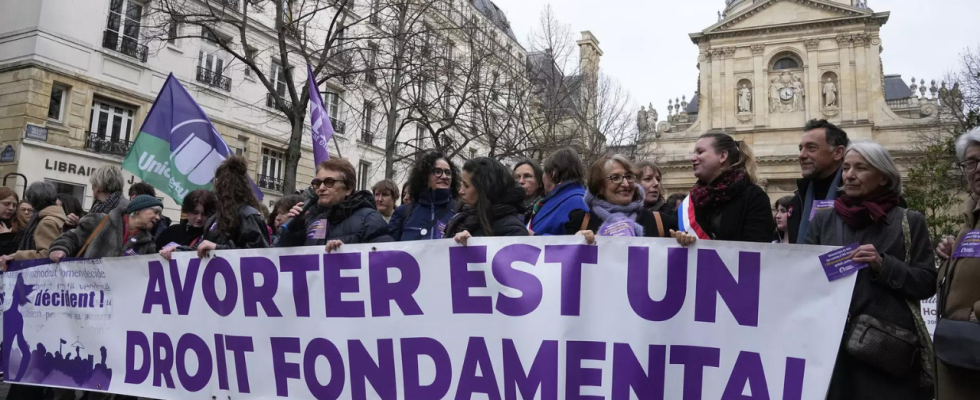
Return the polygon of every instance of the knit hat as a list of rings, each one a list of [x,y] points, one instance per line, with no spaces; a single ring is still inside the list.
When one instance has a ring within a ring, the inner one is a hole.
[[[143,194],[139,195],[132,199],[126,209],[126,213],[131,214],[143,210],[147,208],[156,207],[163,207],[162,202],[158,199],[149,195]]]

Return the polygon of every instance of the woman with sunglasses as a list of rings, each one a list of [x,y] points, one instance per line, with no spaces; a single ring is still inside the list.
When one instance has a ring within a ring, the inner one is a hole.
[[[567,233],[584,236],[589,244],[593,243],[596,236],[669,237],[670,229],[676,229],[676,219],[668,214],[648,211],[644,206],[645,195],[643,189],[637,182],[637,178],[631,162],[621,155],[614,155],[601,158],[591,166],[588,179],[588,190],[584,199],[591,211],[576,210],[571,213],[569,221],[565,226]]]
[[[325,246],[327,253],[335,250],[343,244],[376,243],[393,241],[383,217],[376,209],[373,194],[366,190],[356,190],[356,171],[351,163],[343,159],[336,158],[322,162],[317,168],[316,178],[311,182],[317,196],[317,204],[301,217],[304,203],[298,203],[287,213],[287,219],[294,219],[280,233],[278,247],[313,246]]]
[[[388,225],[392,237],[397,241],[428,240],[443,238],[446,226],[455,214],[456,200],[461,179],[458,170],[448,158],[441,153],[433,151],[422,157],[414,166],[409,177],[409,194],[412,200],[410,204],[400,206],[393,214]]]

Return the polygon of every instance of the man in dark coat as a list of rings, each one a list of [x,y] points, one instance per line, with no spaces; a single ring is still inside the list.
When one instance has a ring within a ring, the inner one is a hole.
[[[838,188],[844,183],[840,179],[845,150],[849,143],[847,133],[826,120],[811,120],[804,128],[804,133],[801,140],[799,157],[803,178],[797,181],[798,189],[793,198],[790,215],[787,224],[789,238],[791,243],[803,243],[814,208],[831,207],[838,194]]]

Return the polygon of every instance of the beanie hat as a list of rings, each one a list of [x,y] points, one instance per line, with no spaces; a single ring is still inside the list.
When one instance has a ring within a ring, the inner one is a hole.
[[[126,209],[126,213],[131,214],[143,210],[147,208],[156,207],[163,207],[162,202],[158,199],[149,195],[143,194],[139,195],[132,199]]]

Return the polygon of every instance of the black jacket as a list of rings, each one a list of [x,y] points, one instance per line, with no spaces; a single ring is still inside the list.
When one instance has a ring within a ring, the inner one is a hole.
[[[201,241],[206,240],[216,243],[216,250],[267,248],[271,247],[268,229],[265,221],[260,213],[251,206],[244,205],[239,208],[240,220],[239,225],[230,235],[222,234],[218,228],[217,214],[209,218],[205,224],[205,232]]]
[[[374,198],[370,191],[358,191],[353,193],[340,203],[326,208],[315,206],[304,218],[304,224],[290,224],[289,229],[280,236],[278,247],[286,247],[324,245],[331,240],[339,240],[346,244],[372,243],[389,242],[393,241],[388,231],[388,226],[383,217],[376,209]],[[318,237],[318,229],[323,237]]]
[[[175,243],[181,246],[190,246],[199,242],[204,231],[203,227],[196,228],[191,226],[186,222],[170,226],[157,236],[155,241],[157,249],[162,249],[171,243]]]
[[[637,215],[637,223],[644,228],[644,237],[659,237],[656,219],[653,213],[645,209]],[[573,235],[581,230],[583,220],[586,212],[582,210],[574,210],[569,215],[569,220],[565,225],[565,230],[568,235]],[[671,214],[664,213],[660,213],[663,226],[664,237],[670,237],[669,230],[678,230],[676,217]],[[590,217],[586,229],[597,233],[604,221],[593,211],[589,211]]]
[[[787,230],[789,237],[790,243],[796,243],[798,234],[804,211],[803,201],[806,197],[808,188],[812,181],[814,184],[814,200],[825,200],[830,190],[831,185],[836,175],[832,175],[824,179],[812,180],[805,178],[798,179],[797,184],[798,190],[795,192],[791,203],[792,211],[787,222]],[[840,184],[844,183],[841,179]],[[805,218],[809,218],[808,214]]]
[[[713,240],[771,243],[773,233],[776,229],[769,197],[762,188],[754,184],[748,184],[740,193],[727,202],[707,209],[701,209],[695,208],[695,219],[708,236]]]
[[[512,187],[499,196],[494,196],[496,202],[492,207],[492,232],[488,233],[484,231],[474,208],[465,206],[458,210],[456,214],[447,225],[444,237],[451,238],[461,231],[468,231],[472,237],[495,237],[528,236],[528,232],[522,218],[524,210],[524,190],[517,186]]]

